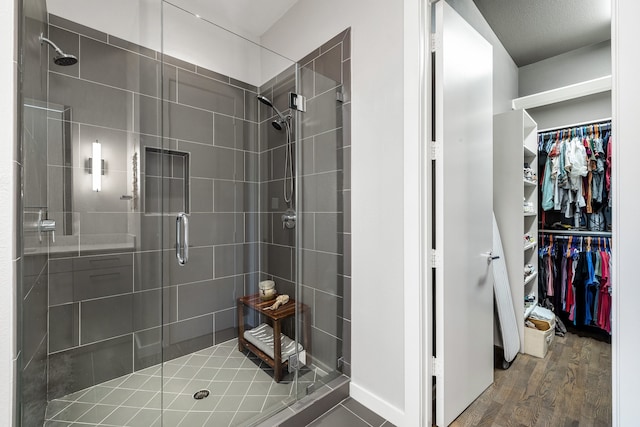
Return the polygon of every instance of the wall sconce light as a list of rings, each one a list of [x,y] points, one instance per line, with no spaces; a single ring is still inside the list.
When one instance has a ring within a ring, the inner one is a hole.
[[[102,159],[101,143],[96,140],[96,141],[92,143],[92,157],[88,158],[86,164],[86,168],[88,173],[92,174],[92,190],[96,192],[101,191],[101,178],[105,173],[105,168],[104,159]]]

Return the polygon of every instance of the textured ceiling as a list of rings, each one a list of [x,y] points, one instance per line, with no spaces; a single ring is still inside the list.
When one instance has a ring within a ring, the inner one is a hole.
[[[257,42],[263,34],[291,8],[298,0],[212,0],[169,0],[167,1],[205,19]]]
[[[611,6],[609,0],[473,0],[516,64],[520,67],[582,47],[610,39]]]

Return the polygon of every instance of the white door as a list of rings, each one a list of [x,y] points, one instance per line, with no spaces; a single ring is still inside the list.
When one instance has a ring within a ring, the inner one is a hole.
[[[437,151],[435,165],[435,189],[436,281],[435,292],[436,310],[435,327],[436,421],[438,426],[447,426],[493,382],[493,283],[488,256],[492,247],[492,60],[492,46],[482,37],[444,1],[436,3],[435,120]]]

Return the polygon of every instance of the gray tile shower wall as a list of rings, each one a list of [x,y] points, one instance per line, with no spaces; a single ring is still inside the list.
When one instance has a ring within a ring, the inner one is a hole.
[[[350,30],[347,29],[306,56],[301,61],[299,89],[307,99],[307,111],[301,114],[300,135],[294,135],[294,149],[299,151],[302,164],[298,166],[299,175],[296,184],[300,195],[297,208],[298,220],[297,232],[301,234],[301,269],[302,301],[311,307],[312,355],[314,362],[331,371],[341,366],[343,372],[350,375],[350,321],[351,317],[350,218]],[[273,278],[280,293],[292,293],[296,267],[295,230],[283,229],[280,217],[286,207],[283,191],[286,133],[276,131],[271,125],[273,112],[261,104],[259,108],[260,130],[261,197],[260,202],[261,239],[264,258],[261,271],[263,277]],[[288,111],[287,92],[295,92],[295,70],[291,68],[283,72],[260,87],[260,91],[272,100],[280,111]],[[344,101],[338,101],[340,93]]]
[[[204,348],[237,336],[236,299],[259,277],[259,156],[256,87],[179,60],[162,54],[50,14],[49,33],[63,50],[78,55],[79,65],[61,68],[51,63],[48,71],[49,103],[68,115],[48,114],[49,152],[45,169],[50,182],[48,204],[51,216],[67,228],[58,230],[49,259],[48,321],[49,399],[55,398],[139,369]],[[191,245],[188,267],[179,268],[175,260],[175,213],[183,210],[189,213]],[[101,192],[92,191],[92,177],[85,166],[95,140],[101,143],[104,167]]]

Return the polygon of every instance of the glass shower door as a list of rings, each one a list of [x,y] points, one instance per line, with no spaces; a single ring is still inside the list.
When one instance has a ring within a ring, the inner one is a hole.
[[[197,15],[187,2],[163,2],[163,64],[165,87],[162,101],[164,142],[161,151],[148,153],[163,165],[161,203],[165,252],[163,329],[163,426],[202,425],[231,426],[252,424],[281,409],[295,397],[295,375],[284,366],[282,378],[276,378],[273,348],[259,351],[246,344],[240,345],[238,337],[265,324],[272,329],[279,326],[287,337],[295,338],[294,328],[295,312],[274,324],[260,307],[254,305],[260,281],[273,280],[279,293],[295,298],[296,290],[294,283],[295,229],[283,229],[279,217],[287,209],[283,189],[286,144],[293,144],[293,128],[287,101],[288,93],[297,87],[294,63],[227,29],[216,17]],[[263,95],[270,105],[259,102],[258,95]]]
[[[296,277],[299,299],[305,309],[297,314],[298,337],[302,340],[307,332],[306,366],[300,370],[296,393],[302,397],[342,374],[350,375],[350,245],[350,106],[350,30],[345,30],[304,57],[297,66],[300,77],[299,91],[306,99],[306,111],[296,113],[298,139],[296,146],[296,201],[299,221],[296,251]]]
[[[23,364],[22,369],[23,425],[70,424],[153,425],[160,420],[161,293],[161,229],[157,217],[145,214],[140,197],[141,168],[139,151],[146,146],[161,147],[160,133],[149,123],[159,123],[158,110],[152,107],[161,94],[160,65],[153,50],[93,28],[92,16],[111,12],[107,2],[79,23],[46,8],[44,0],[25,0],[22,54],[24,113],[23,121],[25,229],[23,235],[25,268],[22,275],[28,286],[22,305]],[[155,20],[151,3],[137,26],[150,39],[160,35],[159,20]],[[47,38],[67,55],[75,55],[79,61],[57,61],[59,54],[42,37]]]

